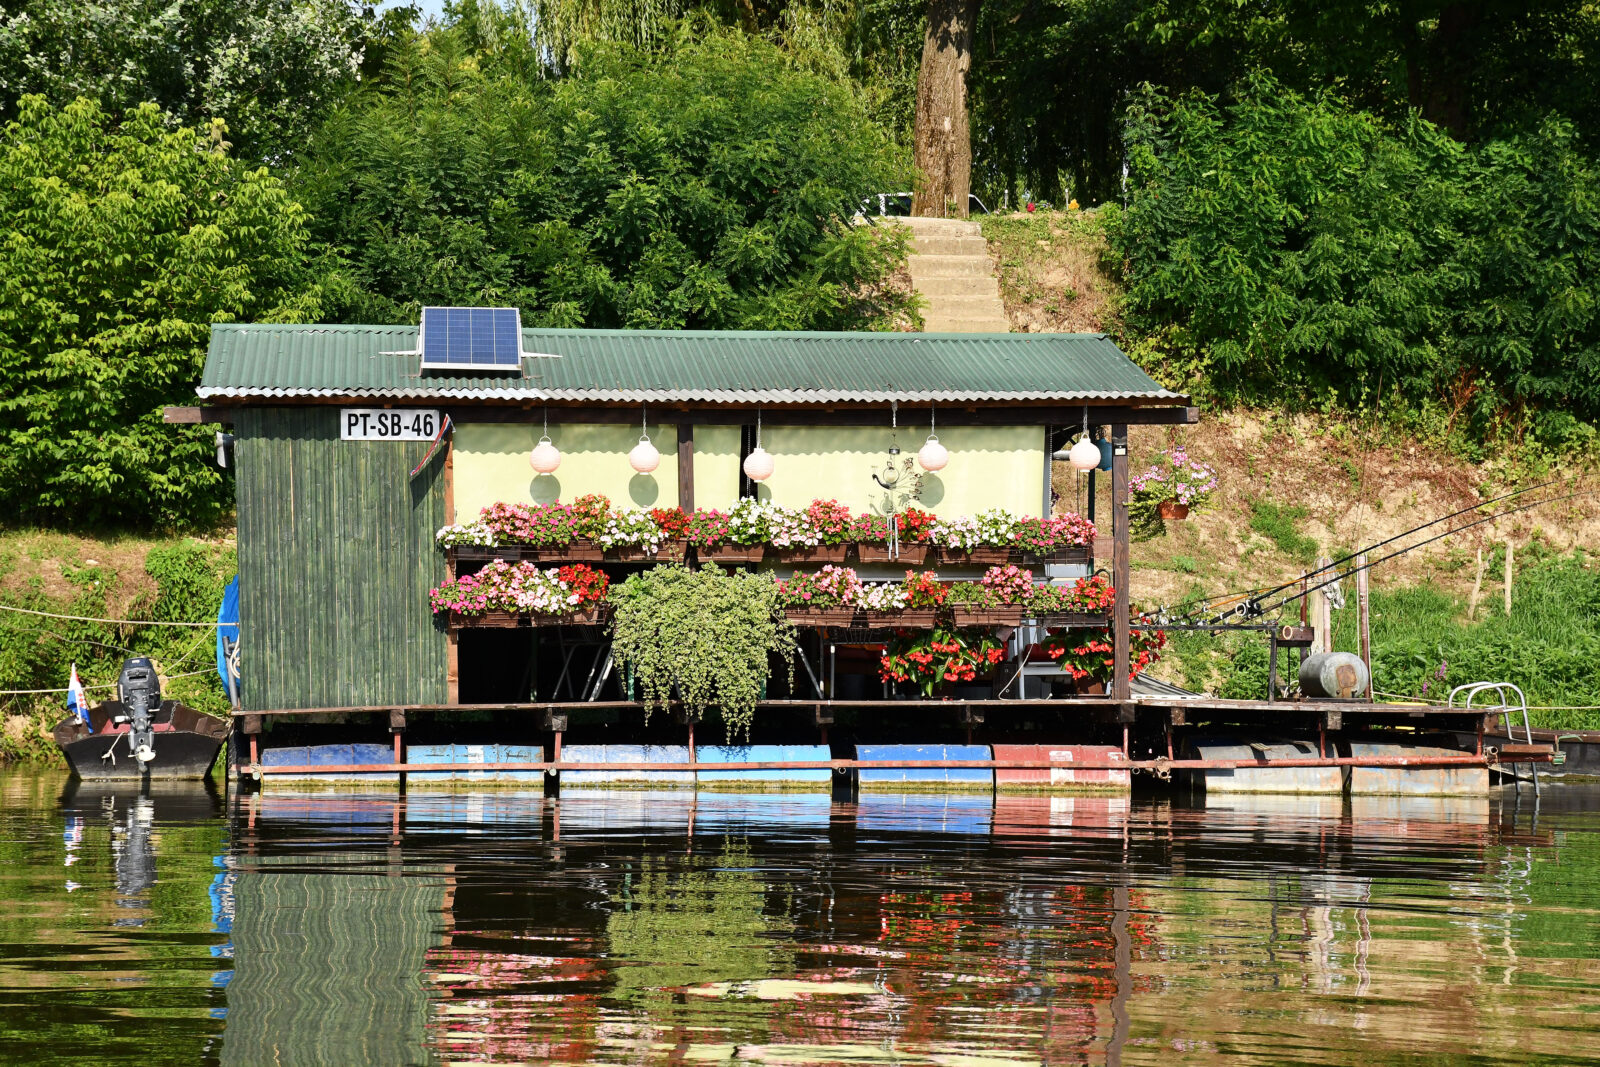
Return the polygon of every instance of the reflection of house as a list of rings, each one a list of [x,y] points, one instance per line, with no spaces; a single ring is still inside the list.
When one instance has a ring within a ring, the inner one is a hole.
[[[441,940],[445,880],[412,867],[389,874],[370,873],[377,858],[371,853],[318,852],[257,858],[244,864],[234,885],[234,975],[228,987],[228,1016],[221,1057],[224,1064],[390,1064],[412,1062],[422,1044],[429,997],[422,978],[426,953]]]

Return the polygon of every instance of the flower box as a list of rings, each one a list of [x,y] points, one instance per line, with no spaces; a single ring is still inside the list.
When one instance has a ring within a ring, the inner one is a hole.
[[[988,607],[958,604],[951,607],[953,623],[957,626],[1019,626],[1024,616],[1024,609],[1020,605]]]
[[[1032,564],[1086,564],[1093,561],[1092,547],[1088,545],[1058,547],[1038,552],[1024,550],[1022,554],[1025,562]]]
[[[702,562],[710,562],[722,564],[759,563],[764,557],[766,549],[764,545],[753,545],[749,546],[729,544],[697,548],[697,557]]]
[[[579,611],[560,615],[533,614],[500,610],[493,610],[474,615],[451,614],[449,624],[453,628],[509,628],[597,625],[603,623],[603,609],[596,606]]]
[[[867,611],[863,613],[864,625],[874,629],[932,629],[937,623],[937,611],[933,609],[908,609],[901,611]]]
[[[1109,625],[1108,615],[1097,613],[1043,613],[1036,616],[1036,621],[1046,626],[1070,629],[1078,628],[1103,629]]]
[[[843,544],[835,545],[802,546],[794,547],[773,547],[769,549],[770,556],[777,562],[784,563],[815,564],[839,564],[845,561],[848,546]]]
[[[785,615],[788,620],[798,626],[811,627],[849,627],[854,625],[858,614],[856,609],[848,607],[791,607],[785,609]]]
[[[447,550],[448,558],[454,563],[470,563],[487,562],[497,559],[512,563],[522,561],[558,563],[575,562],[596,562],[605,558],[605,552],[593,542],[583,541],[561,546],[535,546],[515,543],[496,546],[454,546]]]
[[[662,543],[655,554],[640,546],[622,546],[605,550],[603,558],[605,562],[631,563],[670,562],[683,562],[687,547],[687,542],[683,540],[670,540]]]
[[[1001,565],[1011,562],[1017,553],[1011,548],[984,546],[966,550],[954,549],[941,547],[937,549],[938,562],[945,565],[964,566],[986,566]]]
[[[924,544],[907,544],[903,543],[899,546],[898,555],[891,558],[887,544],[873,544],[863,543],[857,545],[857,558],[860,563],[885,563],[904,564],[908,566],[921,566],[927,558],[928,546]]]

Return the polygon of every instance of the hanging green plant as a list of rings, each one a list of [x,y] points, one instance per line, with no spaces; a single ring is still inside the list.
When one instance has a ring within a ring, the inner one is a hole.
[[[795,647],[794,628],[785,620],[778,585],[766,574],[751,572],[725,574],[714,568],[698,570],[670,564],[644,571],[613,587],[613,654],[621,671],[638,689],[646,717],[677,697],[691,718],[698,721],[713,704],[720,709],[730,738],[748,737],[755,709],[769,677],[769,655],[779,653],[788,665],[792,685]]]

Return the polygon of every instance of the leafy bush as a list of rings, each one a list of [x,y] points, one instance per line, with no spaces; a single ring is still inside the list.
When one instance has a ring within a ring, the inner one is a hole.
[[[778,47],[739,33],[687,28],[651,54],[600,46],[566,78],[549,82],[465,52],[455,30],[437,30],[395,53],[385,87],[359,97],[333,116],[315,140],[295,185],[311,207],[317,234],[341,252],[339,314],[348,321],[409,322],[423,304],[498,303],[521,307],[525,323],[564,327],[854,329],[901,308],[901,299],[876,287],[905,252],[903,233],[848,225],[863,194],[907,180],[904,156],[869,119],[850,85],[795,68]]]
[[[161,407],[193,398],[213,322],[237,320],[304,321],[318,317],[316,290],[305,282],[305,217],[276,178],[236,164],[201,130],[168,128],[154,106],[136,108],[118,124],[85,99],[58,110],[31,96],[0,139],[0,209],[9,230],[0,250],[0,504],[10,517],[72,525],[110,523],[140,527],[213,522],[228,496],[213,458],[212,429],[163,425]]]
[[[1150,338],[1146,358],[1231,399],[1355,404],[1378,394],[1446,405],[1453,426],[1489,433],[1507,412],[1551,410],[1550,436],[1570,435],[1553,406],[1558,405],[1591,422],[1600,414],[1600,169],[1581,152],[1572,126],[1553,120],[1524,135],[1469,150],[1419,118],[1395,126],[1324,96],[1301,97],[1259,72],[1227,104],[1198,92],[1172,98],[1150,90],[1129,111],[1130,192],[1126,209],[1108,211],[1107,234],[1127,284],[1127,322]]]

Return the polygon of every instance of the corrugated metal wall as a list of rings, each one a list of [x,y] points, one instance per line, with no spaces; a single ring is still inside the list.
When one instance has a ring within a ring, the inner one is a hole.
[[[446,638],[433,624],[427,591],[445,576],[444,559],[432,540],[444,520],[441,461],[437,457],[413,482],[407,475],[429,446],[424,442],[347,442],[339,440],[337,406],[241,409],[235,414],[243,704],[249,709],[433,703],[446,701]]]

